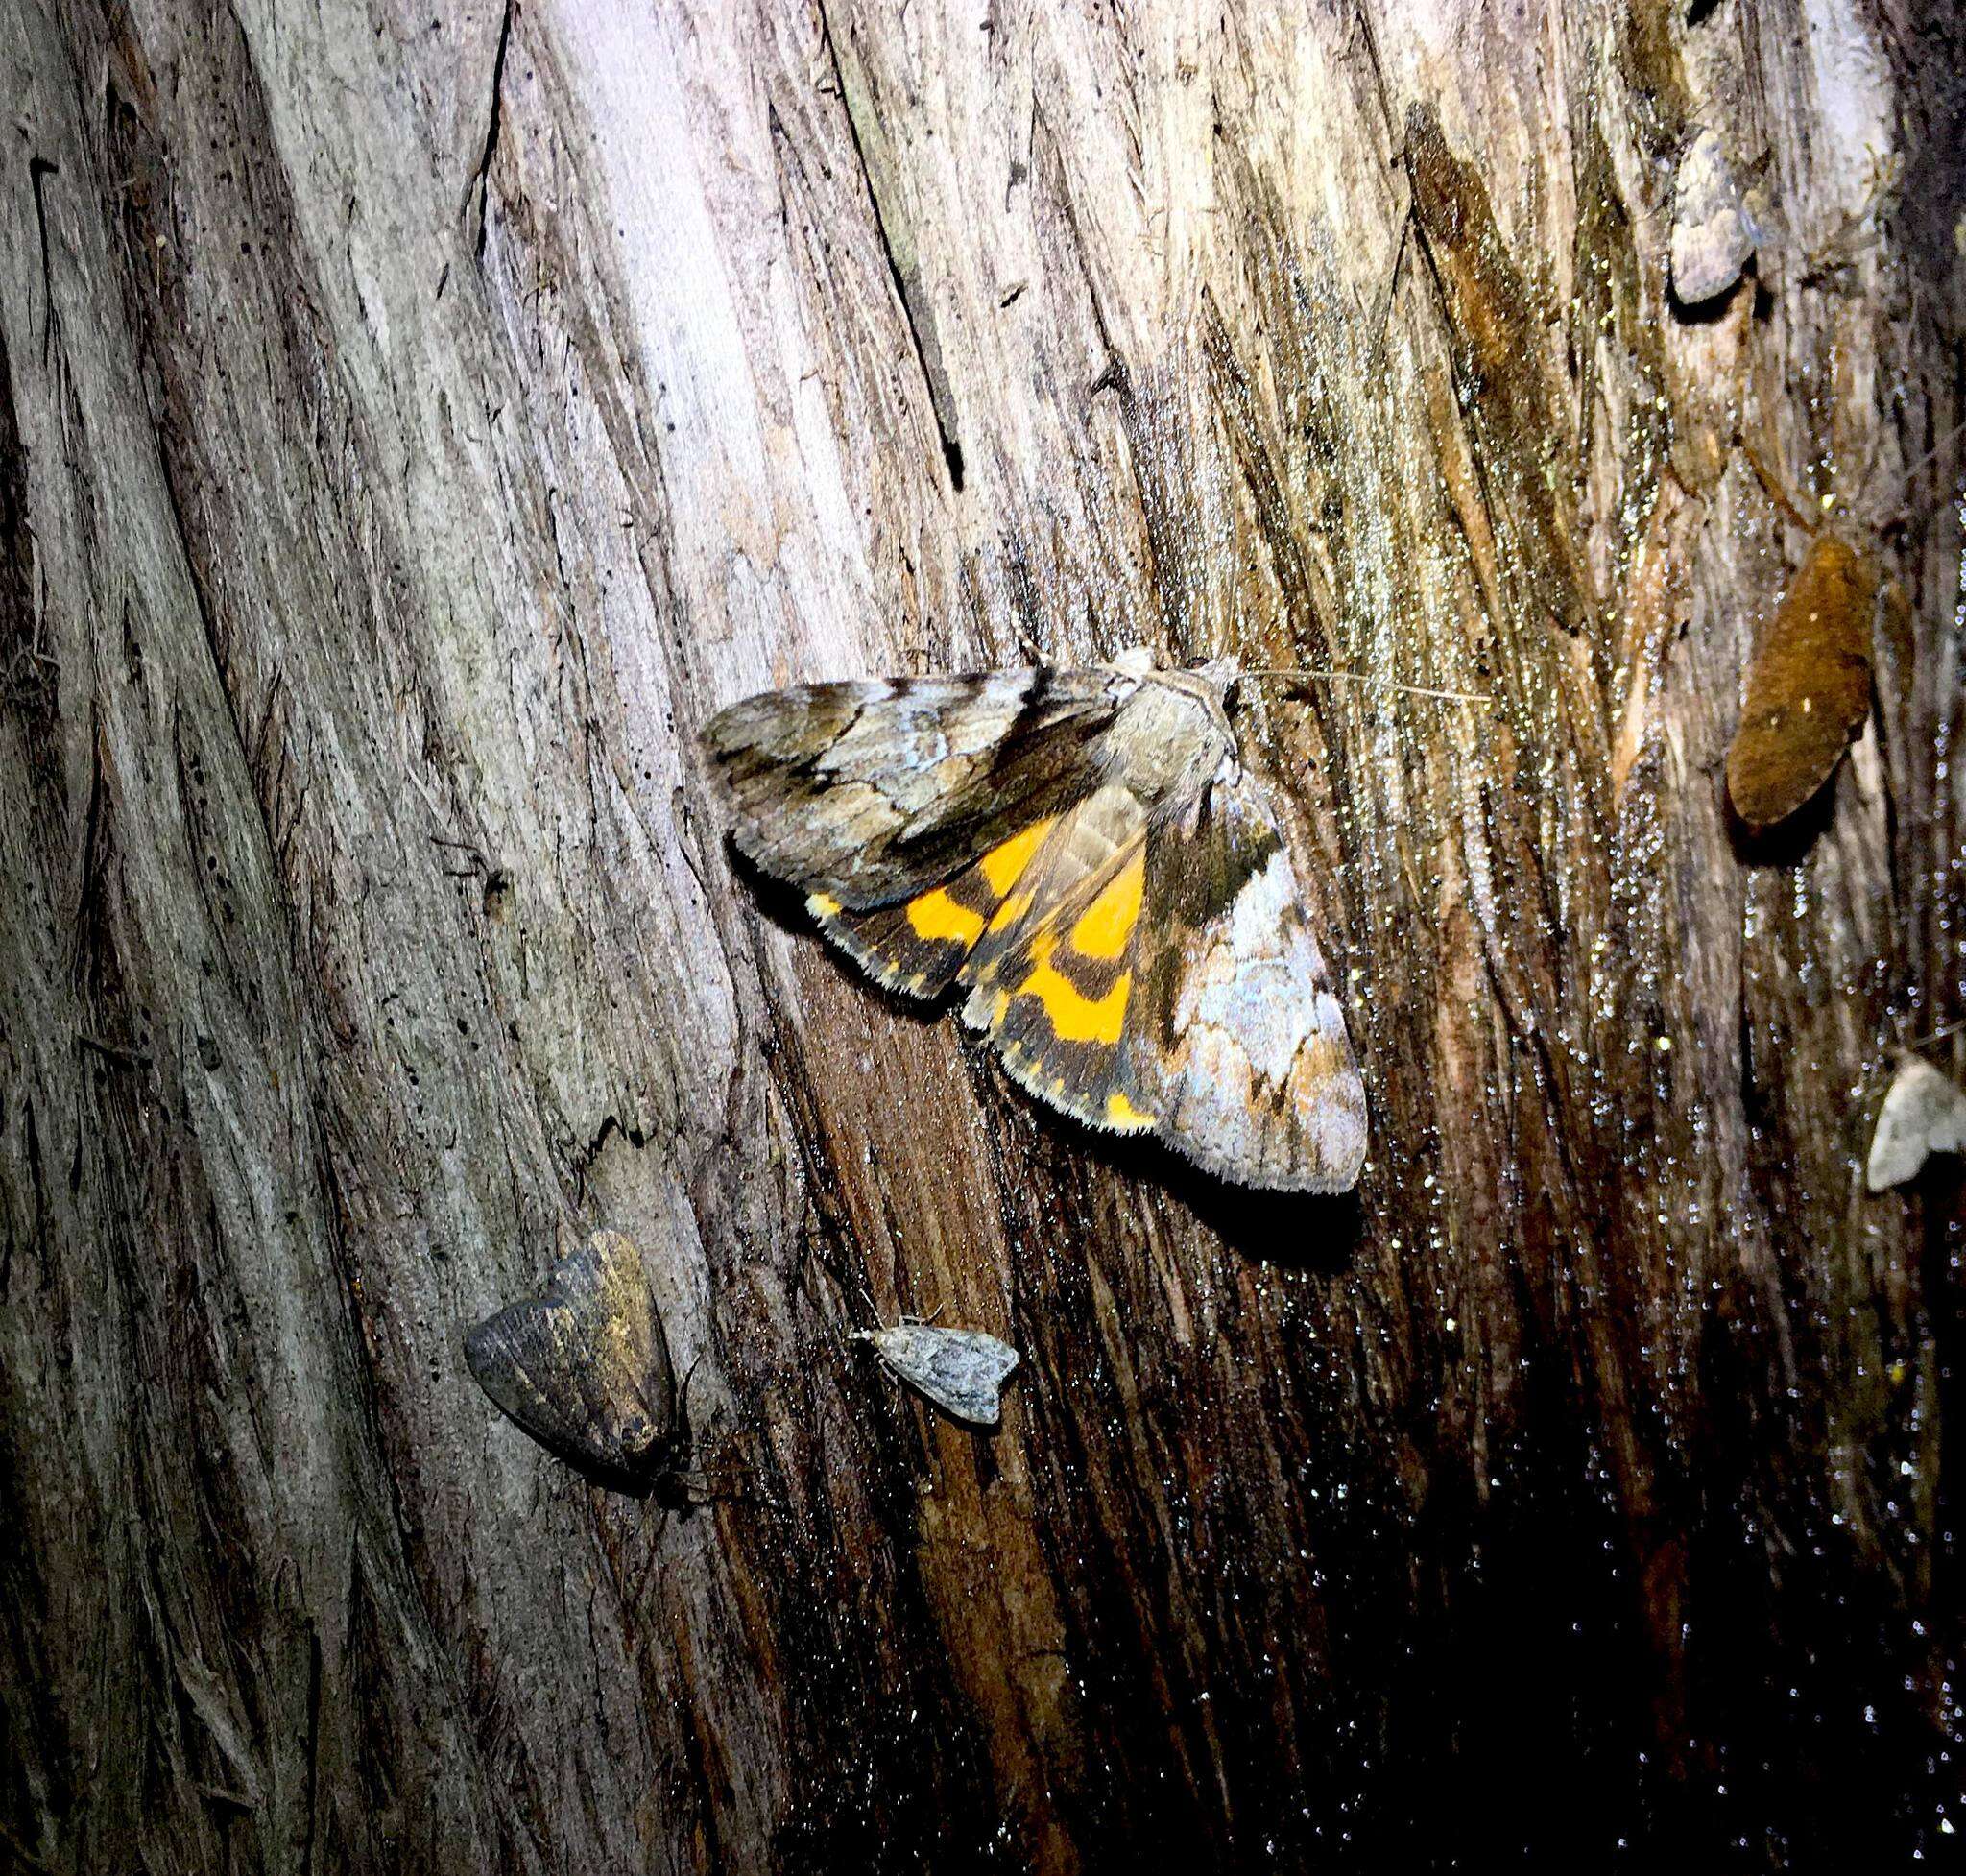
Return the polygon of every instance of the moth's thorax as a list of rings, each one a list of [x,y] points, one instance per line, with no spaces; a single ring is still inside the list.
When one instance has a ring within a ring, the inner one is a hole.
[[[1234,676],[1222,669],[1227,660],[1193,670],[1155,670],[1140,675],[1138,686],[1121,705],[1113,731],[1114,753],[1133,791],[1149,805],[1196,796],[1235,753],[1235,742],[1224,706],[1225,685]]]

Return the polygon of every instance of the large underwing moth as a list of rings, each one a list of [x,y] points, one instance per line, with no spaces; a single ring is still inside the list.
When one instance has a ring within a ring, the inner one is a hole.
[[[959,677],[813,684],[755,695],[718,713],[703,734],[731,802],[735,846],[765,873],[797,886],[823,932],[890,991],[928,1000],[961,988],[963,1022],[992,1042],[1011,1077],[1036,1097],[1099,1130],[1155,1136],[1215,1176],[1259,1189],[1336,1192],[1355,1184],[1367,1144],[1363,1089],[1339,1005],[1273,812],[1241,760],[1227,710],[1240,669],[1232,658],[1188,670],[1160,669],[1143,650],[1092,669],[1027,668]]]

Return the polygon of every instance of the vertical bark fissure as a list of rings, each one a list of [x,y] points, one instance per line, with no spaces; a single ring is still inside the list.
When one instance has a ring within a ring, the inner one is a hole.
[[[1897,1039],[1942,1028],[1959,1000],[1958,254],[1960,83],[1944,22],[1824,0],[1804,35],[1757,0],[1636,15],[1595,0],[1441,26],[1436,7],[1102,14],[505,5],[466,23],[326,0],[311,14],[0,4],[0,62],[25,85],[0,212],[0,1487],[23,1541],[0,1561],[0,1843],[45,1867],[1086,1867],[1147,1854],[1371,1868],[1491,1855],[1933,1857],[1956,1725],[1942,1690],[1957,1648],[1958,1182],[1872,1197],[1855,1169]],[[1450,708],[1344,686],[1249,719],[1366,1064],[1373,1151],[1355,1199],[1277,1205],[1071,1128],[1004,1086],[984,1048],[869,993],[781,897],[727,864],[695,727],[746,687],[980,646],[1069,662],[1150,637],[1496,693]],[[492,1416],[457,1354],[463,1326],[544,1274],[556,1227],[606,1223],[636,1241],[688,1390],[706,1504],[654,1509],[597,1496]],[[1872,732],[1782,843],[1751,852],[1730,830],[1720,770],[1746,660],[1801,548],[1749,452],[1810,505],[1832,489],[1884,576]],[[1024,1352],[994,1439],[944,1424],[842,1341],[873,1311],[941,1305]],[[1696,123],[1728,137],[1766,238],[1735,296],[1695,319],[1667,291],[1673,164]],[[1903,151],[1904,179],[1864,200],[1862,138]],[[923,474],[924,388],[950,478]]]

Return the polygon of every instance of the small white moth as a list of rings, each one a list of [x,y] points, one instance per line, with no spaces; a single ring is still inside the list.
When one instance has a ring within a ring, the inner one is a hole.
[[[1931,1152],[1966,1152],[1966,1092],[1920,1058],[1907,1055],[1888,1090],[1875,1130],[1866,1166],[1866,1184],[1873,1193],[1914,1178]]]
[[[994,1427],[998,1424],[1000,1388],[1021,1359],[1017,1350],[988,1333],[904,1321],[897,1327],[853,1332],[852,1339],[871,1344],[891,1371],[952,1417],[975,1426]]]
[[[1715,299],[1735,285],[1756,246],[1757,228],[1745,207],[1720,135],[1711,129],[1701,129],[1686,152],[1678,169],[1670,250],[1672,287],[1682,306],[1696,306]]]

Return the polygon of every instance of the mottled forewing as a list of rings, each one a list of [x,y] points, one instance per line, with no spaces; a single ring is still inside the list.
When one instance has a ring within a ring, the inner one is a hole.
[[[1064,671],[1043,667],[973,676],[810,685],[753,696],[717,714],[703,734],[732,806],[734,842],[760,868],[854,914],[891,905],[946,882],[1033,824],[1067,807],[1094,785],[1098,743],[1129,681],[1111,671]]]
[[[557,1267],[544,1294],[514,1303],[483,1320],[466,1336],[465,1351],[472,1375],[494,1404],[536,1440],[563,1458],[613,1479],[644,1479],[659,1470],[676,1420],[673,1374],[665,1337],[635,1246],[619,1232],[596,1231]]]
[[[1190,806],[1158,821],[1147,835],[1144,910],[1134,952],[1133,1008],[1116,1090],[1136,1112],[1138,1123],[1216,1176],[1256,1188],[1319,1191],[1346,1191],[1357,1181],[1367,1142],[1363,1088],[1337,998],[1275,820],[1246,773],[1232,764]]]
[[[866,1336],[894,1373],[953,1417],[973,1425],[993,1427],[999,1421],[1001,1386],[1019,1362],[1018,1352],[995,1336],[979,1331],[908,1323],[866,1333]]]

